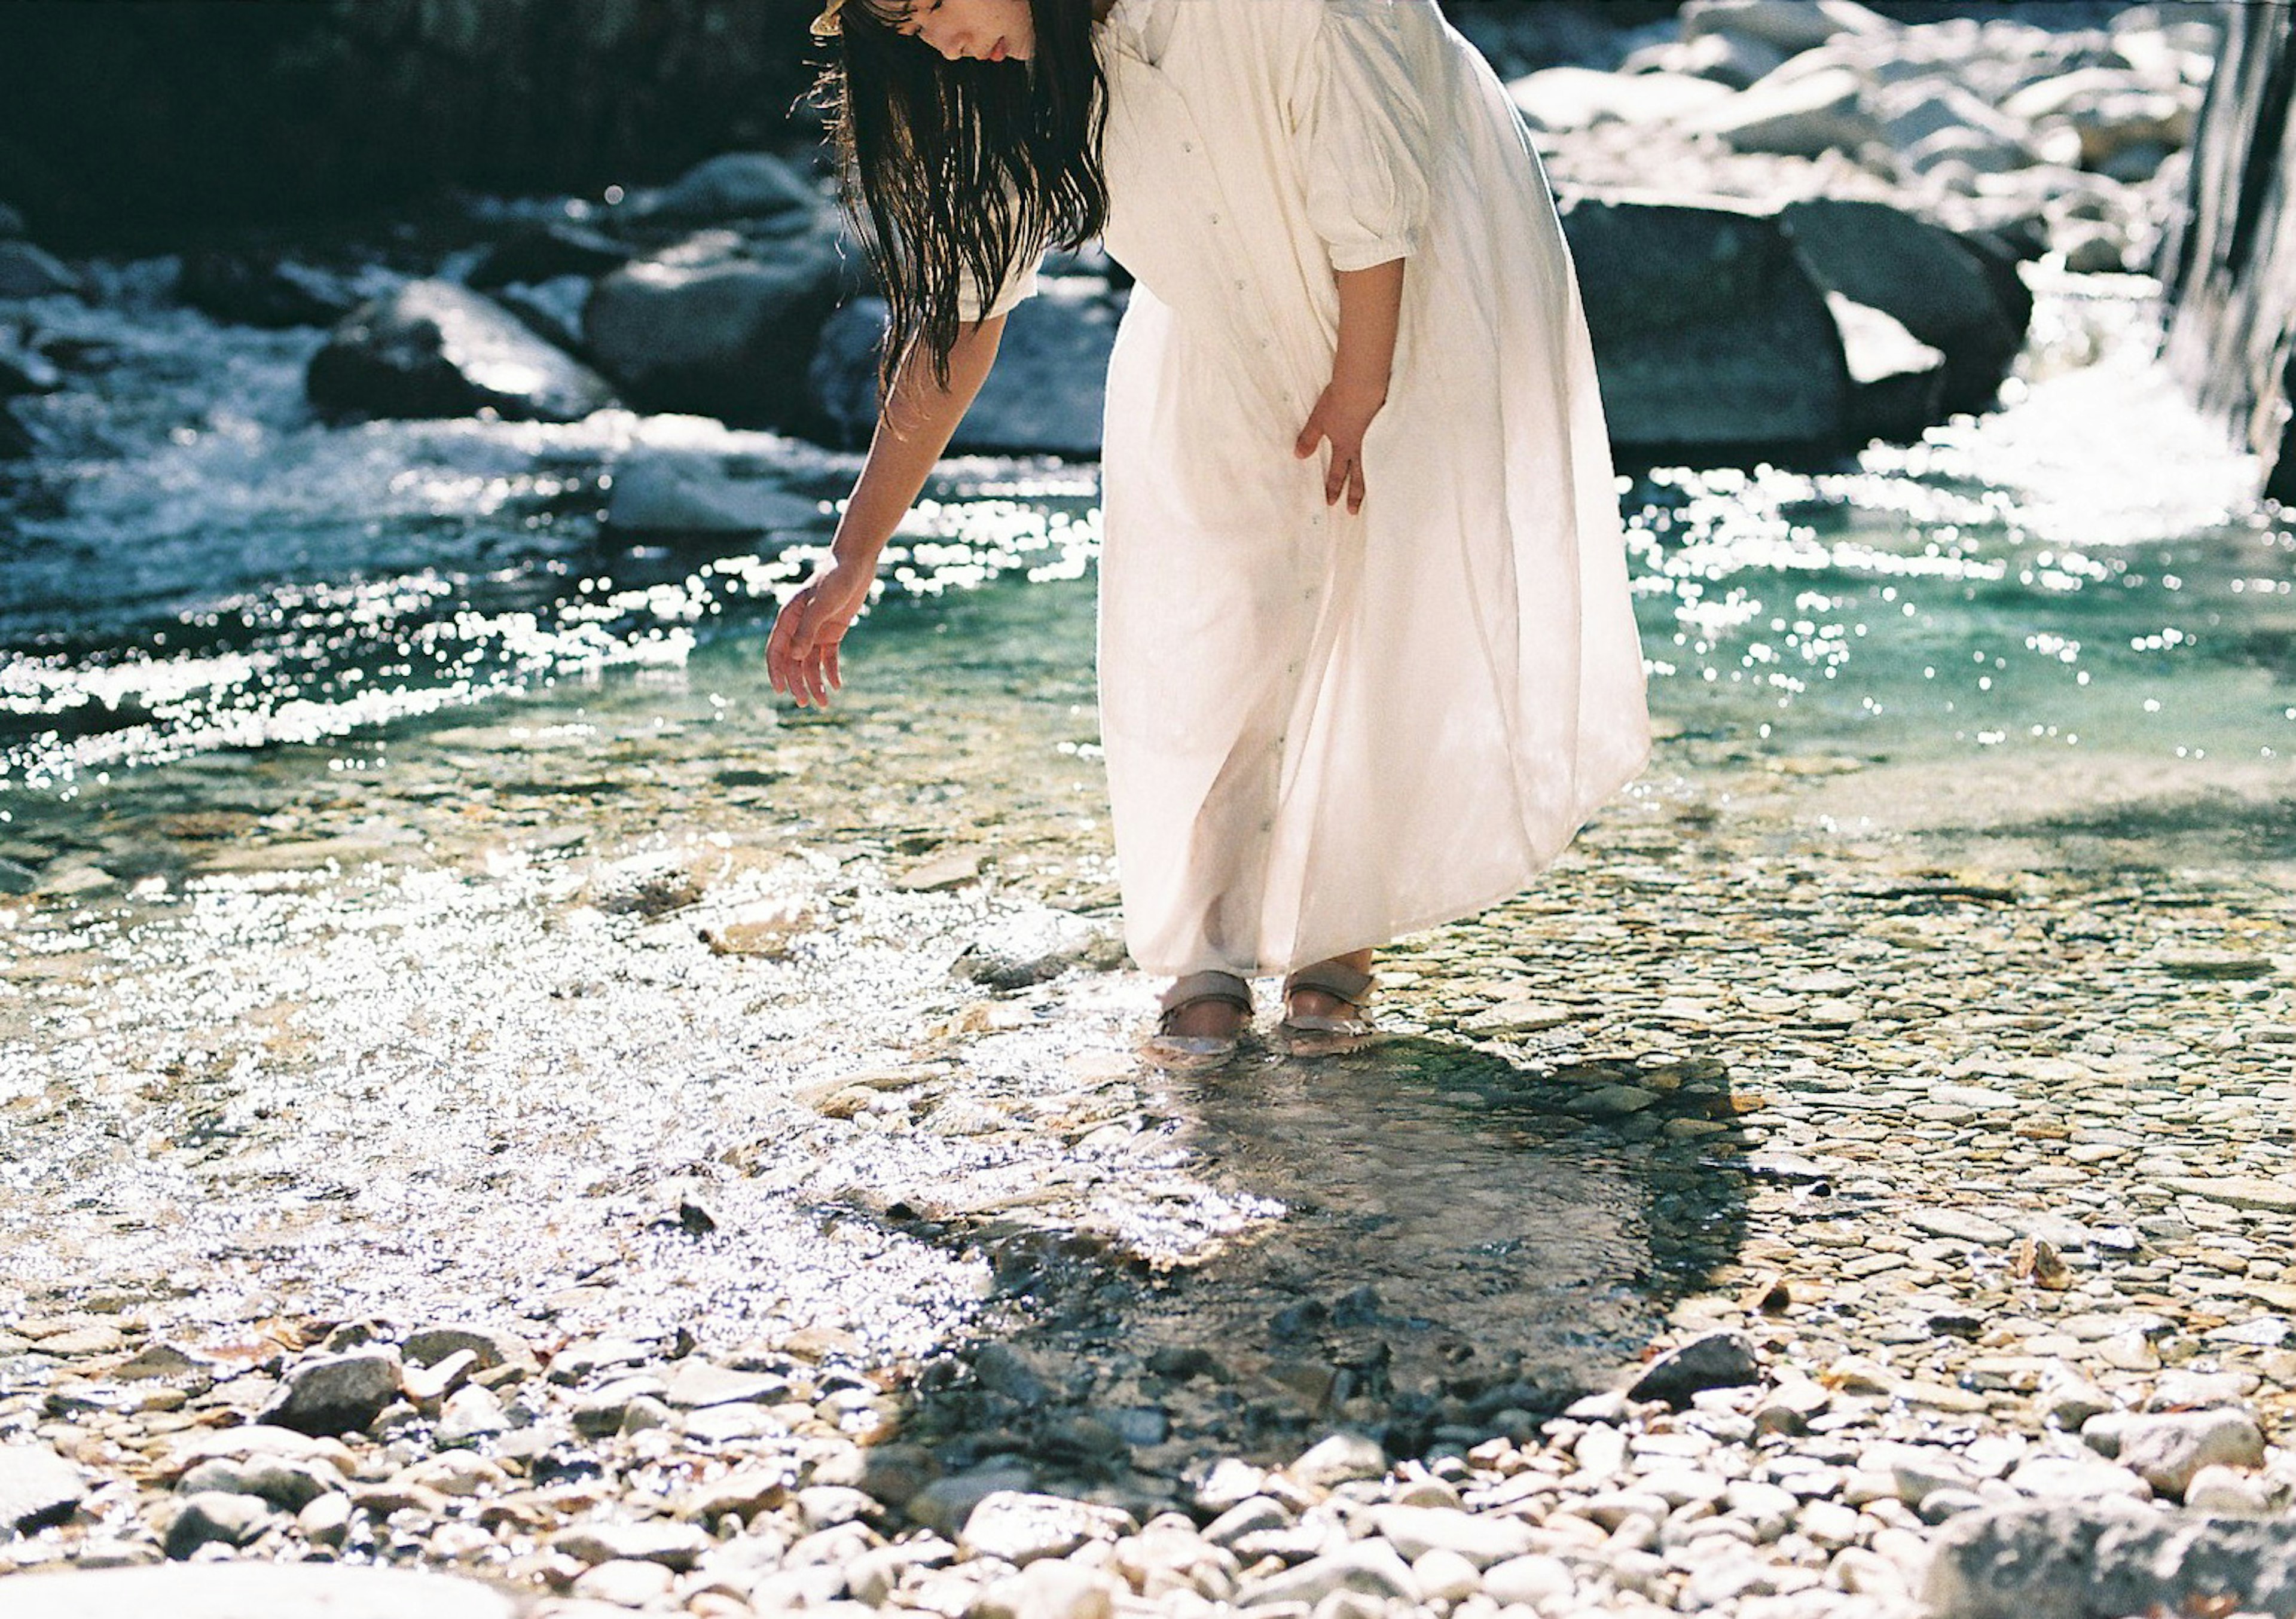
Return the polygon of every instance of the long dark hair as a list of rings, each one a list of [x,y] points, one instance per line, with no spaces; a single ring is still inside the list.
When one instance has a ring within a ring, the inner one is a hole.
[[[839,13],[838,49],[819,83],[843,177],[845,202],[890,307],[882,380],[888,389],[899,358],[914,343],[922,345],[943,387],[960,327],[959,286],[967,278],[990,300],[1022,258],[1048,247],[1074,248],[1103,229],[1108,205],[1100,150],[1107,88],[1093,41],[1094,0],[1030,0],[1036,42],[1029,62],[950,61],[897,29],[909,11],[908,0],[848,0]]]

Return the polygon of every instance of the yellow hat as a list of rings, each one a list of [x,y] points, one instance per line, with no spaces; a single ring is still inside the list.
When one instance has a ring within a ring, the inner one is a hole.
[[[811,23],[811,33],[817,39],[828,39],[837,37],[842,30],[839,14],[845,0],[825,0],[824,9]]]

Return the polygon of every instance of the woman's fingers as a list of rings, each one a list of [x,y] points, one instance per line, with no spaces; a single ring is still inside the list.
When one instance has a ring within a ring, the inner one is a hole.
[[[1351,514],[1359,513],[1365,498],[1365,486],[1361,461],[1359,457],[1350,462],[1348,481],[1348,506]]]

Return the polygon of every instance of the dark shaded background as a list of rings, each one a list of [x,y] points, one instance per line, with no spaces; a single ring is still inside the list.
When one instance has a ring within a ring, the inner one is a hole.
[[[606,184],[656,183],[712,152],[785,145],[812,133],[790,115],[811,78],[815,51],[806,29],[818,0],[0,0],[0,201],[16,206],[44,241],[65,249],[179,247],[208,228],[298,219],[406,202],[449,187],[505,194],[594,193]],[[1455,12],[1505,13],[1525,54],[1565,61],[1614,30],[1671,15],[1671,0],[1453,0]],[[1884,4],[1875,8],[1904,19],[2087,10],[2109,16],[2114,6]],[[1513,72],[1544,62],[1501,63]]]

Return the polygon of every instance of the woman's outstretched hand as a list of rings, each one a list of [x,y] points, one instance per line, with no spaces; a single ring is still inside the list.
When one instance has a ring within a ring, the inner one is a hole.
[[[800,707],[827,707],[831,693],[840,688],[839,649],[840,641],[867,601],[874,571],[832,557],[822,563],[807,585],[781,607],[766,648],[767,672],[774,690],[791,696]]]
[[[1332,449],[1324,483],[1327,505],[1336,503],[1344,496],[1350,513],[1360,511],[1365,490],[1362,443],[1369,425],[1385,402],[1384,391],[1346,383],[1336,378],[1321,394],[1295,444],[1295,456],[1304,460],[1314,455],[1318,446],[1328,440]]]

